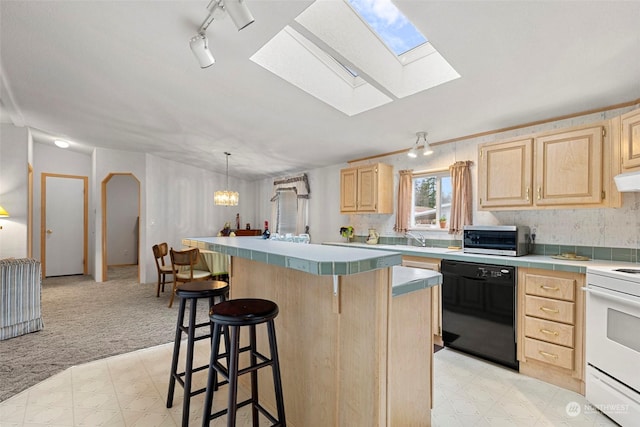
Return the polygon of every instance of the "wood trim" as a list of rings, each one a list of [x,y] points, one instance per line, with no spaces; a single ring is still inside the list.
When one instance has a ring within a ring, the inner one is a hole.
[[[626,102],[598,108],[583,111],[554,117],[497,129],[463,136],[435,142],[429,142],[429,145],[434,146],[446,144],[479,137],[491,135],[538,125],[577,117],[631,106],[640,103],[640,98]],[[347,161],[348,164],[362,161],[382,158],[393,155],[408,152],[411,147],[406,149],[360,158]]]
[[[101,183],[101,195],[102,217],[101,232],[102,262],[102,281],[108,280],[107,273],[107,222],[107,183],[115,176],[131,176],[138,182],[138,218],[140,218],[141,198],[140,181],[132,172],[114,172],[107,175]],[[141,227],[139,222],[138,227],[138,268],[137,279],[140,283],[140,262],[141,258],[140,231]]]
[[[27,257],[33,258],[33,172],[34,174],[32,165],[28,162],[28,197],[27,204],[28,202],[27,211]]]
[[[50,173],[43,173],[41,175],[41,194],[40,241],[42,277],[46,279],[46,241],[45,237],[46,229],[46,178],[51,177],[58,178],[81,179],[83,180],[84,191],[83,203],[84,207],[83,234],[83,274],[88,275],[88,177],[84,176]]]

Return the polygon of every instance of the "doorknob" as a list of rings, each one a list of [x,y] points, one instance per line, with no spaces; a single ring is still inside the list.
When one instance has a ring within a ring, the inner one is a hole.
[[[47,234],[51,234],[54,232],[50,229],[47,229],[46,232]]]

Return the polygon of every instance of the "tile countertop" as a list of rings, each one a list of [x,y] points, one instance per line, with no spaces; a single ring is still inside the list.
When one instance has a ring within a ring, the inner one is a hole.
[[[347,275],[400,265],[402,261],[399,251],[373,251],[355,246],[347,247],[341,247],[313,244],[306,244],[269,240],[265,240],[260,237],[195,237],[182,239],[183,246],[196,247],[226,254],[302,271],[317,275]]]
[[[397,296],[409,293],[418,290],[440,285],[442,282],[442,275],[435,271],[417,268],[398,266],[393,266],[392,292],[392,296]]]
[[[563,260],[541,255],[529,255],[516,257],[476,254],[463,253],[461,249],[435,248],[404,245],[371,245],[363,243],[329,242],[325,242],[324,245],[343,246],[373,250],[392,251],[407,255],[443,259],[512,266],[536,268],[549,270],[585,273],[588,267],[608,267],[612,266],[621,267],[631,267],[638,268],[638,264],[627,262],[600,260],[579,261]]]

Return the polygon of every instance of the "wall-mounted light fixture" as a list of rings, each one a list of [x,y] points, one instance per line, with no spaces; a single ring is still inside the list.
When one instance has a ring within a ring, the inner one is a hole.
[[[60,148],[67,148],[70,146],[69,142],[59,139],[57,139],[53,141],[55,145]]]
[[[208,40],[205,33],[208,27],[214,19],[224,17],[225,11],[230,17],[239,31],[254,22],[254,18],[246,5],[244,0],[212,0],[207,7],[209,12],[198,30],[196,35],[190,39],[190,46],[199,63],[202,68],[206,68],[214,64],[215,60],[209,48]]]
[[[229,191],[228,168],[228,164],[230,153],[225,152],[226,158],[226,185],[225,190],[217,191],[214,194],[214,205],[231,206],[237,206],[239,201],[239,192]]]
[[[413,147],[408,151],[407,155],[412,158],[416,158],[418,155],[418,148],[423,150],[422,154],[425,156],[433,154],[433,151],[426,139],[428,133],[424,131],[421,131],[416,133],[417,138],[415,143]],[[421,141],[422,139],[422,145]]]

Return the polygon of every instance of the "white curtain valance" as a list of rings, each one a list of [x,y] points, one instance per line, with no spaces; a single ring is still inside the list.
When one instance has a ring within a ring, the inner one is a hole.
[[[296,194],[298,199],[309,199],[310,189],[307,175],[306,173],[301,175],[282,179],[274,181],[274,194],[271,200],[274,203],[278,198],[279,192],[284,191],[294,191]]]

